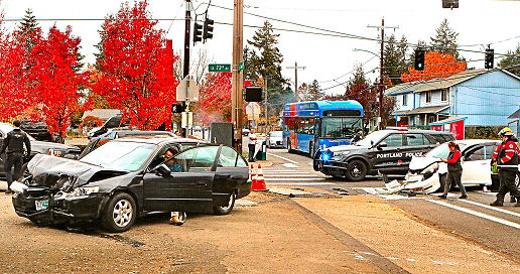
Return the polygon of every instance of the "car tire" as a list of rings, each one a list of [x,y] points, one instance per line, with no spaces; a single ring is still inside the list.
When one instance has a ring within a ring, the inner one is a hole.
[[[364,179],[367,173],[367,165],[361,160],[353,160],[348,162],[347,166],[347,170],[345,174],[346,178],[350,181],[360,181]]]
[[[231,193],[229,196],[228,200],[228,204],[225,206],[215,206],[213,207],[213,211],[215,215],[226,215],[230,213],[234,207],[236,199],[236,193]]]
[[[135,201],[133,197],[127,193],[118,193],[111,198],[108,203],[103,213],[102,220],[102,225],[105,229],[109,231],[118,233],[126,231],[130,229],[133,225],[136,219],[137,213],[137,207]]]
[[[187,218],[187,213],[184,211],[179,211],[175,212],[172,212],[170,220],[170,224],[177,225],[175,226],[180,226],[184,224],[186,222]]]

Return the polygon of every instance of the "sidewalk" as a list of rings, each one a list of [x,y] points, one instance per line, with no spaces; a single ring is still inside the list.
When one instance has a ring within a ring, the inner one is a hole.
[[[295,202],[309,211],[313,215],[322,220],[316,225],[321,226],[326,223],[340,230],[373,250],[368,252],[361,247],[354,256],[359,260],[379,260],[383,258],[411,273],[447,273],[451,272],[464,273],[495,273],[499,271],[503,273],[520,273],[520,265],[493,252],[454,236],[427,226],[414,220],[399,209],[394,208],[377,197],[369,196],[350,196],[339,198],[295,198]]]

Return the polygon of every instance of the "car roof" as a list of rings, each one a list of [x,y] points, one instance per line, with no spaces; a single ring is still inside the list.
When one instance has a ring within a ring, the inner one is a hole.
[[[441,131],[430,130],[414,129],[382,129],[384,130],[379,130],[381,131],[391,133],[416,133],[435,134],[452,134],[451,132]]]
[[[113,142],[137,142],[142,143],[155,144],[159,145],[163,143],[173,143],[171,142],[178,143],[209,143],[206,141],[197,139],[189,138],[170,137],[164,136],[165,137],[158,136],[129,136],[131,137],[126,137],[117,139],[112,141]]]
[[[491,143],[495,142],[496,143],[502,142],[500,140],[488,139],[466,139],[462,140],[456,140],[455,143],[460,144],[464,144],[468,146],[474,145],[476,144]]]

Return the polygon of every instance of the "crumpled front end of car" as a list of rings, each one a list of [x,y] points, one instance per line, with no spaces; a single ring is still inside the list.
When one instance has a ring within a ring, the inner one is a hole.
[[[28,176],[23,183],[14,182],[11,188],[14,190],[12,200],[15,211],[18,215],[29,219],[34,223],[41,225],[84,223],[91,222],[99,218],[104,204],[108,198],[108,195],[101,193],[92,188],[73,187],[77,177],[65,174],[43,173],[32,178]]]

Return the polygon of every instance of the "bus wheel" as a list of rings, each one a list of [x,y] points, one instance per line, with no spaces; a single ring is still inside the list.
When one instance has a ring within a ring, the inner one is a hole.
[[[345,174],[347,179],[351,181],[360,181],[364,179],[366,175],[367,171],[367,167],[365,163],[363,161],[359,160],[353,160],[348,163],[347,168],[346,174]]]

